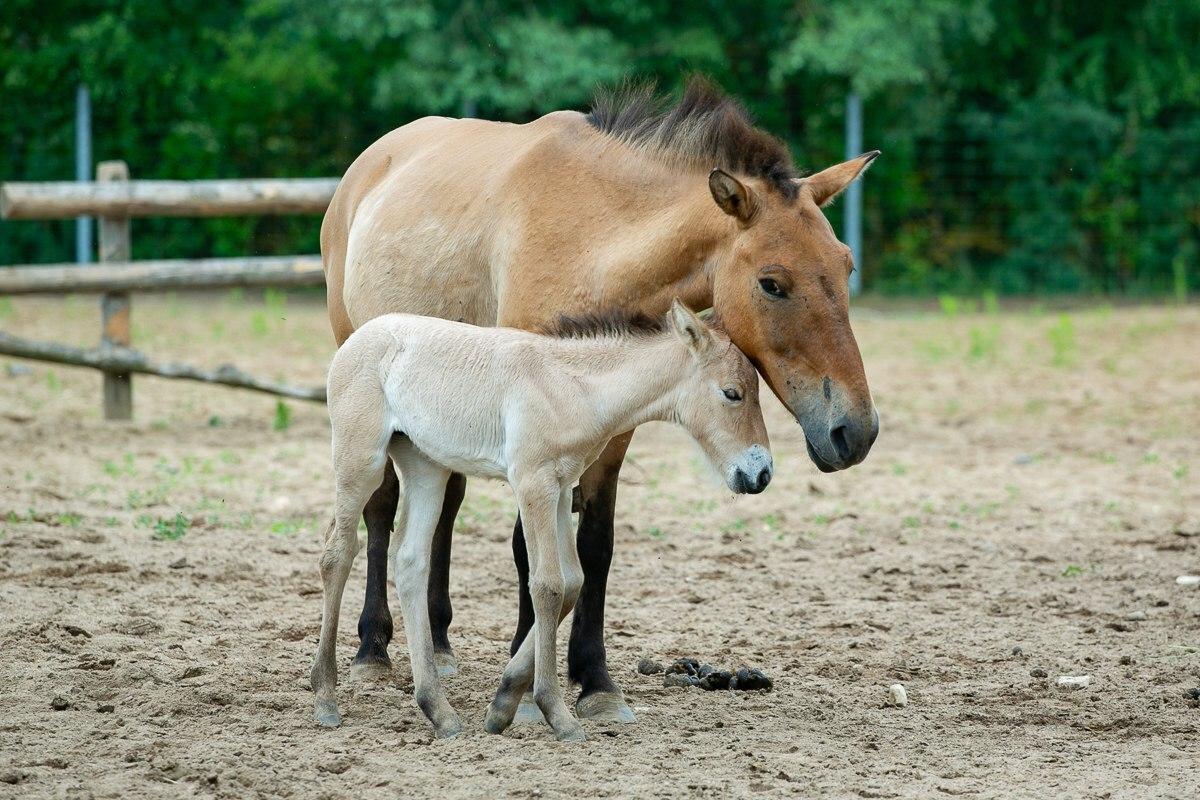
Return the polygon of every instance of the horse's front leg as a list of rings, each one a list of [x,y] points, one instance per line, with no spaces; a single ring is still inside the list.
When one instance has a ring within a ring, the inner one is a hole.
[[[633,435],[631,431],[612,440],[598,460],[585,472],[580,481],[580,514],[576,541],[584,579],[582,590],[575,608],[568,652],[568,678],[582,688],[575,709],[578,717],[607,722],[633,723],[637,719],[609,674],[604,643],[604,615],[607,579],[613,553],[615,504],[620,468]]]

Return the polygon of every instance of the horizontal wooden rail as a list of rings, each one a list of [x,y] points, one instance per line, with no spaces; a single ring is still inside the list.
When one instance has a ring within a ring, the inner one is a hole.
[[[326,402],[326,387],[302,387],[261,380],[245,373],[230,365],[223,365],[214,370],[205,370],[176,362],[156,362],[136,350],[123,347],[88,349],[59,344],[27,340],[0,331],[0,354],[76,366],[88,367],[115,373],[134,373],[149,374],[167,378],[197,381],[240,388],[307,401]]]
[[[186,260],[160,260],[107,263],[96,265],[57,264],[37,266],[0,267],[0,295],[37,294],[54,294],[83,292],[137,291],[141,292],[207,288],[320,286],[325,281],[319,256],[287,256]]]
[[[0,184],[0,219],[61,219],[89,215],[114,217],[187,216],[195,217],[279,214],[317,214],[325,212],[339,180],[331,178],[300,179],[207,180],[185,181],[135,180],[115,182],[11,182]]]

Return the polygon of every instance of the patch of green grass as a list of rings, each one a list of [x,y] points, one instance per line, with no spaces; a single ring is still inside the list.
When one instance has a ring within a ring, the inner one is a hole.
[[[891,466],[891,470],[894,475],[898,476],[902,476],[906,475],[908,471],[907,467],[903,464],[899,463],[893,463]]]
[[[62,385],[56,373],[52,370],[48,370],[45,379],[47,387],[50,391],[57,393],[62,391]]]
[[[291,536],[302,532],[307,529],[313,520],[287,519],[289,520],[280,520],[272,523],[269,528],[271,533],[284,536]]]
[[[1187,304],[1188,292],[1187,269],[1187,259],[1181,250],[1176,256],[1172,263],[1173,281],[1173,295],[1175,303],[1180,306]]]
[[[985,312],[991,315],[999,314],[999,305],[997,293],[993,290],[987,290],[983,292],[981,299],[981,305]]]
[[[987,327],[972,326],[967,334],[969,338],[967,356],[968,360],[974,362],[994,360],[998,349],[999,329],[995,324]]]
[[[945,345],[938,341],[934,340],[925,340],[917,344],[917,351],[925,360],[931,363],[938,363],[946,359],[950,355],[950,350]]]
[[[14,312],[14,307],[11,298],[7,297],[0,297],[0,320],[4,320],[12,316]]]
[[[273,430],[278,431],[285,431],[290,427],[292,414],[290,407],[280,399],[276,404],[273,425]]]
[[[658,539],[662,539],[664,535],[663,531],[658,527],[650,527],[648,530],[648,534],[651,538]]]
[[[1181,465],[1174,470],[1172,474],[1175,479],[1181,481],[1188,476],[1190,469],[1188,465]]]
[[[1062,573],[1062,577],[1072,578],[1083,574],[1083,568],[1077,565],[1072,564],[1066,566]]]
[[[82,522],[83,518],[80,514],[72,512],[64,512],[56,515],[56,520],[57,524],[74,528],[79,526]]]
[[[1075,363],[1077,351],[1077,343],[1074,322],[1068,314],[1060,314],[1055,324],[1048,330],[1047,334],[1052,350],[1051,365],[1058,367],[1069,367]]]
[[[167,541],[176,541],[182,538],[188,532],[192,521],[181,512],[177,512],[173,518],[154,518],[147,514],[139,515],[137,522],[139,526],[151,528],[155,539]]]
[[[903,518],[902,523],[905,528],[914,529],[920,527],[921,521],[919,517],[909,515]]]

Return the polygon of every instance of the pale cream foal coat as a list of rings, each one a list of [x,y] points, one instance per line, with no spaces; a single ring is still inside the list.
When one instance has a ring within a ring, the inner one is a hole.
[[[583,739],[583,729],[564,703],[556,669],[556,629],[575,604],[583,579],[570,520],[573,486],[611,438],[652,420],[675,421],[690,433],[734,492],[759,492],[771,478],[772,463],[758,399],[758,378],[749,360],[726,338],[676,301],[665,323],[650,330],[603,323],[588,336],[563,338],[504,328],[484,328],[435,318],[396,314],[378,317],[362,325],[337,352],[329,372],[328,391],[336,488],[335,514],[321,562],[325,601],[320,642],[312,672],[316,719],[323,725],[339,725],[334,652],[341,597],[358,544],[357,522],[371,493],[379,486],[390,455],[402,475],[404,494],[399,538],[393,541],[394,576],[411,653],[415,700],[441,737],[456,735],[463,724],[448,703],[435,666],[427,603],[430,546],[450,473],[505,479],[516,495],[528,545],[535,625],[506,668],[485,724],[489,732],[505,731],[532,680],[534,700],[560,740]]]

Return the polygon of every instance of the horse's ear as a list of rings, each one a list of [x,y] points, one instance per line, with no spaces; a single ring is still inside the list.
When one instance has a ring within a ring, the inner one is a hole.
[[[752,189],[731,175],[716,167],[711,171],[709,177],[709,188],[716,203],[725,213],[736,218],[742,226],[749,225],[757,209],[757,199]]]
[[[852,182],[863,174],[876,157],[880,156],[880,151],[876,150],[861,155],[855,158],[827,168],[817,173],[798,180],[799,185],[808,187],[817,206],[824,206],[831,202]]]
[[[671,328],[680,339],[685,342],[693,354],[698,357],[702,356],[708,352],[715,342],[715,338],[712,332],[700,318],[676,298],[672,303],[669,316]]]

